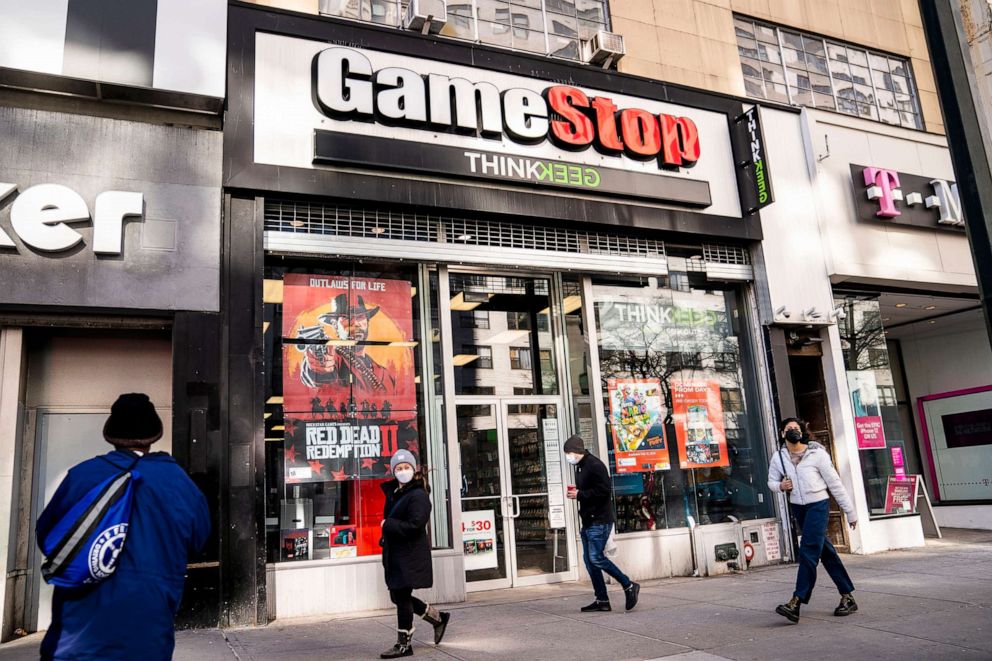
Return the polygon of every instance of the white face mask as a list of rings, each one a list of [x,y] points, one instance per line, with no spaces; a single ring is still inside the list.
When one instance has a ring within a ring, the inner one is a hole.
[[[582,459],[582,455],[578,455],[573,453],[566,453],[566,460],[569,464],[573,465],[577,465]]]
[[[395,471],[395,476],[401,484],[407,484],[413,479],[414,473],[414,469],[403,469]]]

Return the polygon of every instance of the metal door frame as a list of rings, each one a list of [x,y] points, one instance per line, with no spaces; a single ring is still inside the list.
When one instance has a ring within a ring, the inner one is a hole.
[[[522,577],[518,575],[516,552],[516,533],[515,520],[519,516],[521,496],[512,493],[509,438],[507,422],[509,405],[553,405],[557,407],[556,418],[559,422],[559,441],[566,416],[561,397],[553,395],[499,397],[487,396],[457,396],[453,408],[465,405],[479,405],[492,406],[496,417],[498,456],[500,475],[500,495],[463,498],[459,495],[459,510],[462,500],[494,500],[498,498],[500,502],[500,514],[503,519],[505,565],[508,577],[483,581],[466,582],[466,590],[470,592],[547,584],[577,580],[577,565],[574,544],[568,543],[575,537],[574,516],[566,516],[565,538],[567,569],[561,572],[540,574]],[[563,455],[558,457],[563,477],[561,488],[563,499],[566,503],[564,477],[567,473]],[[550,507],[550,490],[541,494],[526,494],[526,496],[548,497]]]
[[[437,269],[445,409],[444,424],[447,431],[449,466],[457,468],[457,478],[451,482],[461,484],[462,468],[458,440],[456,407],[463,404],[494,404],[497,408],[497,423],[498,435],[509,448],[505,433],[501,400],[512,399],[514,403],[557,403],[560,438],[565,438],[573,432],[572,407],[572,396],[568,371],[568,350],[562,310],[562,287],[560,271],[538,268],[522,270],[466,264],[451,268],[445,264],[438,264]],[[550,330],[553,344],[552,358],[554,362],[559,385],[559,395],[512,396],[508,397],[464,395],[455,395],[454,366],[450,357],[454,355],[450,302],[451,297],[450,276],[451,272],[507,277],[541,278],[549,281]],[[574,502],[565,498],[568,563],[567,572],[529,577],[525,584],[539,584],[578,579],[577,529],[577,509]],[[491,581],[466,582],[466,590],[470,592],[510,587],[521,583],[512,583],[516,568],[507,563],[508,578]],[[452,489],[450,496],[454,548],[460,548],[462,544],[460,520],[462,512],[460,494],[456,498]],[[567,467],[563,464],[563,489]],[[501,474],[508,471],[508,466],[504,469],[501,458]],[[501,510],[506,507],[501,496]],[[547,577],[552,580],[538,580]]]

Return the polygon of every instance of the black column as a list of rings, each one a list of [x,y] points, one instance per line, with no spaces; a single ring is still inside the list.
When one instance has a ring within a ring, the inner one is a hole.
[[[221,374],[220,405],[225,457],[221,478],[221,567],[222,591],[221,626],[239,626],[263,624],[267,621],[265,579],[264,490],[263,364],[262,337],[262,272],[263,258],[261,200],[228,196],[225,200],[221,298]]]
[[[196,557],[191,558],[177,624],[179,628],[217,627],[220,618],[221,591],[220,564],[220,527],[222,505],[220,495],[220,477],[223,465],[223,451],[220,419],[220,339],[221,317],[216,313],[181,313],[176,314],[173,330],[173,455],[207,497],[211,513],[212,533],[203,551]]]
[[[990,338],[992,343],[992,219],[992,171],[969,78],[970,66],[969,54],[960,37],[955,17],[956,9],[954,0],[920,0],[920,8],[926,40],[931,56],[944,119],[944,123],[977,275],[978,285]]]

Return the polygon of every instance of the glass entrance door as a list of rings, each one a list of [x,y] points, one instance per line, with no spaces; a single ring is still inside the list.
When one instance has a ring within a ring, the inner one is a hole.
[[[557,398],[527,397],[471,401],[457,405],[458,435],[462,469],[462,527],[467,581],[470,589],[486,589],[553,582],[574,578],[569,569],[571,519],[566,514],[559,419],[560,405]]]

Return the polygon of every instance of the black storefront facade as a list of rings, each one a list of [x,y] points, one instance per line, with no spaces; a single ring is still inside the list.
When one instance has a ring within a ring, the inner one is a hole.
[[[224,173],[221,418],[228,421],[222,507],[233,535],[220,552],[232,624],[387,607],[377,548],[383,482],[392,451],[408,447],[429,467],[435,513],[430,524],[435,562],[434,602],[459,601],[469,591],[583,579],[576,514],[563,489],[572,479],[559,447],[574,432],[612,468],[620,559],[635,578],[719,572],[778,561],[783,554],[776,504],[764,485],[772,406],[755,310],[750,248],[761,239],[758,208],[771,201],[759,131],[739,100],[558,61],[343,21],[235,5],[230,10]]]

